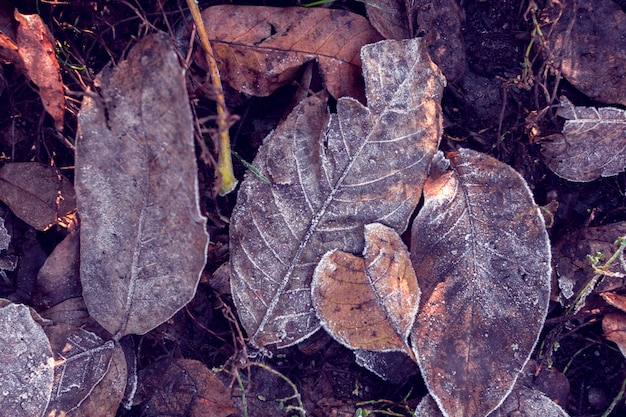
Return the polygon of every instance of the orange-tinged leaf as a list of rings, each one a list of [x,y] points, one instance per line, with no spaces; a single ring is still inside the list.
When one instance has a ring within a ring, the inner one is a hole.
[[[374,351],[405,351],[412,356],[407,340],[417,311],[419,300],[419,290],[416,277],[410,262],[408,252],[401,239],[394,230],[378,223],[365,225],[366,245],[363,258],[347,253],[334,250],[324,254],[315,271],[312,283],[312,296],[313,304],[324,328],[336,339],[343,344],[353,349],[362,349]]]
[[[333,9],[292,7],[284,8],[231,5],[221,5],[208,8],[202,14],[213,50],[218,62],[222,78],[235,88],[250,95],[265,96],[293,80],[297,75],[302,64],[314,60],[318,61],[328,91],[336,98],[348,96],[364,101],[364,92],[359,52],[363,45],[380,40],[380,36],[364,17],[346,11]]]
[[[617,344],[618,347],[623,356],[626,357],[626,313],[620,312],[616,312],[614,313],[609,313],[604,316],[602,320],[602,326],[605,338]]]

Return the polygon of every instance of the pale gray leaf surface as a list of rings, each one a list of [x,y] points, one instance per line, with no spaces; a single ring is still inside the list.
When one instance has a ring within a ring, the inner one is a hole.
[[[299,104],[287,119],[266,141],[259,151],[254,164],[273,184],[269,185],[253,175],[247,175],[240,191],[231,221],[231,289],[239,316],[253,344],[259,347],[272,344],[285,347],[305,339],[321,326],[311,303],[310,285],[315,267],[323,254],[333,249],[360,254],[364,249],[363,226],[368,223],[380,222],[400,232],[404,230],[419,199],[426,172],[439,141],[441,130],[440,100],[444,81],[439,71],[429,58],[420,41],[416,39],[408,41],[384,41],[364,47],[361,52],[368,99],[367,109],[351,97],[338,99],[337,114],[328,116],[324,99],[314,96]]]
[[[54,382],[52,394],[48,408],[49,413],[53,410],[57,413],[69,413],[78,408],[91,393],[95,387],[105,376],[109,369],[116,346],[113,341],[104,341],[98,336],[86,330],[65,324],[58,324],[45,328],[55,355]]]
[[[3,415],[19,417],[31,417],[43,415],[50,399],[53,383],[54,361],[49,341],[42,328],[33,318],[28,307],[21,304],[8,304],[0,309],[0,409]]]
[[[510,391],[533,350],[547,313],[550,291],[550,246],[543,219],[523,178],[510,167],[489,156],[465,149],[448,154],[448,161],[437,153],[424,188],[424,205],[413,222],[411,256],[422,294],[420,307],[411,338],[420,369],[431,394],[447,417],[485,416],[499,405]],[[445,169],[449,160],[450,170]]]
[[[102,97],[85,96],[79,116],[79,133],[76,161],[76,187],[81,224],[80,247],[80,271],[84,298],[91,316],[117,339],[129,333],[144,334],[171,317],[193,297],[205,261],[208,239],[205,229],[205,220],[199,211],[197,172],[194,150],[192,119],[183,71],[174,48],[167,35],[162,33],[147,36],[130,51],[128,58],[113,69],[107,68],[97,77]]]
[[[599,108],[579,106],[575,106],[563,95],[557,114],[566,119],[562,134],[554,136],[542,143],[542,152],[548,166],[555,174],[570,181],[587,182],[603,177],[614,176],[626,169],[626,110],[610,107]]]

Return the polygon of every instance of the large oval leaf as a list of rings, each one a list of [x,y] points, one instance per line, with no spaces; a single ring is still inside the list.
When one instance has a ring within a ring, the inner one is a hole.
[[[79,116],[80,136],[77,144],[76,167],[76,190],[81,223],[80,246],[80,269],[83,295],[91,316],[117,338],[130,333],[144,334],[172,316],[192,298],[206,259],[207,237],[204,219],[199,212],[197,172],[194,150],[192,117],[187,96],[183,69],[178,61],[177,52],[166,34],[155,34],[147,37],[134,47],[126,60],[113,69],[107,68],[98,77],[102,98],[86,94]]]
[[[491,157],[469,150],[463,149],[448,155],[451,170],[445,170],[447,162],[439,153],[424,187],[425,203],[413,224],[411,255],[422,294],[418,315],[413,329],[412,340],[418,361],[429,390],[447,417],[485,416],[499,405],[510,391],[533,349],[546,316],[550,291],[550,247],[542,217],[523,178],[508,166]]]
[[[231,283],[233,296],[241,321],[256,346],[276,344],[280,347],[292,345],[306,338],[321,327],[311,303],[310,285],[315,267],[323,254],[333,249],[360,254],[364,249],[363,224],[379,222],[400,231],[404,230],[419,199],[426,172],[438,144],[441,130],[440,101],[444,80],[418,40],[405,41],[385,41],[363,47],[362,54],[368,97],[368,109],[352,98],[343,98],[338,101],[336,115],[332,115],[325,132],[328,117],[324,101],[314,96],[300,104],[259,150],[254,166],[273,183],[268,185],[256,176],[248,175],[241,188],[231,222]]]

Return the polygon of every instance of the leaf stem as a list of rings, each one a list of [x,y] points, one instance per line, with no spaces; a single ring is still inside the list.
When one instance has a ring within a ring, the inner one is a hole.
[[[186,0],[198,31],[198,35],[205,51],[212,82],[216,93],[217,117],[217,122],[219,134],[219,150],[218,165],[216,173],[216,177],[221,177],[221,183],[219,193],[221,195],[225,195],[231,192],[237,186],[237,181],[234,176],[231,157],[230,142],[227,120],[228,113],[226,108],[223,90],[217,64],[213,56],[213,52],[197,4],[194,0]]]

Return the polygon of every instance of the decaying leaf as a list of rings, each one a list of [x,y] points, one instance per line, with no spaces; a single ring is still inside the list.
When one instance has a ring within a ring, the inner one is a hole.
[[[0,217],[0,274],[2,274],[2,271],[13,271],[17,266],[17,258],[15,255],[11,255],[3,254],[2,252],[8,249],[11,241],[11,237],[8,232],[5,226],[5,221],[3,217]]]
[[[369,0],[364,2],[368,18],[374,28],[387,39],[403,40],[413,37],[413,24],[415,16],[415,9],[413,6],[413,2],[405,0]]]
[[[160,33],[146,37],[131,50],[127,59],[114,68],[106,68],[97,78],[102,98],[85,97],[80,111],[76,163],[76,185],[79,213],[81,217],[80,272],[84,298],[90,313],[105,329],[118,338],[131,333],[144,334],[172,316],[192,298],[206,260],[207,238],[204,219],[199,210],[197,171],[194,150],[192,118],[182,69],[174,47],[166,34]]]
[[[55,40],[39,15],[24,15],[9,7],[9,2],[0,2],[0,57],[13,64],[39,87],[39,93],[45,109],[54,118],[56,130],[62,131],[64,123],[65,100],[63,84],[60,71],[60,67],[55,55]]]
[[[233,405],[227,390],[215,375],[202,363],[198,361],[185,359],[176,359],[174,360],[163,360],[143,369],[139,374],[139,390],[137,394],[137,401],[143,403],[142,407],[144,411],[142,415],[148,417],[170,415],[183,415],[191,417],[227,417],[239,412]]]
[[[273,183],[269,185],[255,175],[248,175],[241,187],[231,221],[231,284],[233,297],[241,320],[255,346],[275,344],[280,347],[289,346],[305,339],[321,327],[312,306],[310,285],[315,267],[325,252],[335,249],[358,254],[364,250],[363,225],[378,221],[400,232],[404,230],[420,196],[425,174],[439,141],[441,130],[440,100],[444,81],[438,69],[430,60],[419,39],[407,41],[384,41],[363,47],[362,58],[368,98],[368,109],[352,98],[339,98],[336,113],[328,117],[324,101],[314,95],[298,105],[283,124],[268,137],[258,153],[253,165]]]
[[[542,20],[546,22],[542,30],[547,35],[544,50],[546,60],[553,63],[570,83],[591,98],[605,103],[626,105],[626,36],[626,15],[617,2],[610,0],[599,0],[591,2],[584,2],[572,0],[548,0]]]
[[[602,320],[602,326],[605,338],[616,344],[625,358],[626,356],[626,313],[618,312],[609,313],[604,316]]]
[[[412,344],[429,391],[447,417],[485,416],[499,406],[509,392],[530,356],[546,317],[550,291],[550,246],[542,217],[523,178],[508,166],[491,157],[466,149],[448,154],[450,170],[446,170],[448,163],[440,153],[436,156],[424,188],[424,205],[413,222],[411,256],[422,294],[419,311],[411,337]]]
[[[606,292],[600,294],[605,301],[611,305],[618,308],[624,312],[626,312],[626,296],[619,294],[611,292]]]
[[[32,317],[28,307],[20,304],[8,304],[0,308],[0,406],[3,414],[8,416],[25,417],[42,416],[49,402],[52,390],[54,361],[49,341],[42,328]]]
[[[618,222],[612,224],[596,227],[586,227],[581,230],[577,230],[563,236],[553,248],[554,270],[560,291],[559,300],[562,305],[568,307],[575,302],[576,304],[574,311],[578,311],[585,303],[586,297],[593,291],[609,291],[623,285],[623,281],[620,277],[603,276],[602,281],[597,282],[600,277],[596,276],[588,256],[601,256],[600,267],[611,257],[617,248],[614,244],[618,237],[626,235],[626,222]],[[606,271],[613,275],[626,274],[626,270],[618,260]]]
[[[414,355],[409,355],[404,352],[395,351],[385,352],[378,352],[362,350],[354,350],[356,363],[374,373],[384,380],[399,386],[403,385],[411,376],[418,375],[420,371],[415,360]]]
[[[599,108],[575,106],[563,95],[557,114],[566,119],[562,134],[553,135],[542,144],[542,153],[549,168],[559,176],[571,181],[584,182],[592,181],[599,178],[617,175],[626,168],[626,110],[610,107]]]
[[[534,390],[520,385],[516,385],[510,394],[499,407],[487,416],[490,417],[568,417],[568,414],[558,405],[539,391]],[[414,417],[443,417],[448,415],[440,411],[437,404],[431,395],[427,395],[422,400],[415,411]]]
[[[361,349],[373,351],[404,351],[413,356],[407,341],[417,311],[420,293],[407,250],[401,239],[394,230],[378,223],[365,225],[365,249],[362,257],[335,250],[327,252],[321,259],[315,270],[311,284],[313,305],[323,327],[339,342],[352,349]]]
[[[364,17],[343,10],[320,8],[289,7],[285,8],[235,5],[221,5],[208,8],[201,13],[207,28],[207,32],[220,67],[220,75],[235,89],[255,96],[266,96],[296,78],[302,64],[317,59],[327,90],[336,98],[348,96],[363,100],[363,80],[360,73],[361,62],[359,52],[362,46],[380,40],[380,36]]]
[[[112,341],[106,342],[91,332],[65,324],[58,324],[46,327],[46,333],[49,338],[55,357],[54,384],[50,401],[46,415],[59,415],[73,412],[80,406],[103,379],[108,372],[116,349],[121,349]],[[121,395],[115,407],[117,409],[121,400]],[[117,383],[125,384],[125,378]]]
[[[58,169],[35,162],[27,162],[23,163],[9,163],[0,168],[0,200],[6,204],[14,214],[36,229],[43,231],[60,222],[68,215],[76,209],[75,193],[71,182],[61,174]]]

